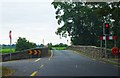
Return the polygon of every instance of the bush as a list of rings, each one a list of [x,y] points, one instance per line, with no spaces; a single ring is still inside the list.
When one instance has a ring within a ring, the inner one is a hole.
[[[23,38],[19,37],[19,39],[17,41],[16,45],[16,49],[14,50],[19,51],[21,51],[26,49],[35,48],[36,46],[36,44],[28,41],[27,42],[26,38]]]

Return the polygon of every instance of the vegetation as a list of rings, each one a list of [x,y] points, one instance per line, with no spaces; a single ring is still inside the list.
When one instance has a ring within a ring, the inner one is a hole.
[[[65,50],[67,46],[67,45],[62,43],[54,45],[51,44],[53,43],[48,43],[48,47],[51,51],[52,49],[61,50]]]
[[[59,50],[65,50],[67,48],[65,47],[52,47],[52,49]]]
[[[12,46],[3,44],[2,46],[1,44],[1,49],[2,47],[1,52],[4,53],[15,52],[15,44],[10,45]],[[10,50],[10,48],[11,48],[11,49]]]
[[[6,53],[15,52],[15,48],[12,48],[10,51],[10,48],[4,48],[6,49],[2,49],[2,53]]]
[[[19,37],[19,39],[17,41],[16,45],[16,49],[14,50],[19,51],[24,50],[32,48],[35,48],[36,46],[36,44],[28,41],[27,42],[26,38],[23,38]]]
[[[52,4],[56,10],[56,19],[58,20],[58,24],[60,25],[63,24],[63,26],[58,28],[56,32],[56,34],[61,36],[66,37],[65,34],[68,33],[68,34],[71,38],[71,40],[72,44],[77,45],[89,45],[100,46],[100,41],[99,39],[100,35],[103,35],[102,29],[104,20],[103,21],[103,16],[110,16],[110,19],[114,19],[116,21],[112,24],[115,26],[111,27],[113,26],[110,27],[110,31],[114,33],[111,35],[116,35],[118,37],[117,39],[117,46],[120,47],[120,40],[120,35],[117,34],[120,34],[120,31],[117,30],[120,30],[120,14],[118,14],[120,10],[119,8],[120,6],[120,2],[88,2],[67,2],[61,1],[63,2],[52,2]],[[110,49],[113,45],[114,47],[114,41],[109,41],[108,45],[109,44],[110,45],[109,47]]]

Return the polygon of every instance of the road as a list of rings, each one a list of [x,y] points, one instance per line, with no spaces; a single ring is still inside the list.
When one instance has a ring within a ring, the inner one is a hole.
[[[10,67],[10,68],[15,69],[16,72],[11,75],[14,76],[118,76],[118,69],[119,67],[109,64],[108,64],[95,60],[89,58],[76,53],[68,50],[52,50],[52,53],[50,57],[39,58],[23,60],[13,61],[5,62],[1,65],[5,66]]]

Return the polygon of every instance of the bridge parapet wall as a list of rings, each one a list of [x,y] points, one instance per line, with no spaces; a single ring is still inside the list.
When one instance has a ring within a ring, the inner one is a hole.
[[[25,50],[21,51],[16,51],[18,52],[11,53],[11,60],[16,60],[25,59],[36,58],[45,57],[48,53],[48,48],[46,47],[42,48],[37,48]],[[2,57],[2,61],[9,61],[10,59],[10,53],[1,55]],[[31,55],[30,53],[31,51]],[[29,51],[30,51],[30,52],[29,53]],[[36,52],[36,53],[35,54],[35,52]]]
[[[73,46],[69,46],[68,49],[69,49],[83,53],[88,55],[94,58],[104,58],[105,56],[105,48],[102,48],[94,46],[77,46],[71,45]],[[116,57],[114,55],[113,56],[110,49],[107,49],[106,53],[108,58]]]

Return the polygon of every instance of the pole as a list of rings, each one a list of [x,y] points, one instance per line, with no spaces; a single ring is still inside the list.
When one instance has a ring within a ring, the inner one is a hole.
[[[43,46],[44,44],[44,37],[43,39]]]
[[[67,40],[67,46],[68,44],[68,38]]]
[[[10,61],[11,59],[11,55],[12,47],[11,43],[12,45],[12,39],[10,39]]]
[[[103,33],[105,36],[105,47],[104,45],[105,49],[105,54],[104,52],[105,55],[105,59],[106,57],[106,44],[107,44],[106,40],[107,42],[106,37],[104,25],[106,23],[103,23]]]
[[[12,47],[12,40],[11,31],[12,33],[11,29],[9,33],[10,43],[10,59],[11,61],[11,57]]]
[[[107,58],[107,52],[106,54],[107,49],[107,45],[106,34],[105,36],[105,58]]]
[[[102,40],[99,42],[101,42],[100,44],[101,46],[100,45],[101,49],[101,55],[103,53],[102,46]]]
[[[116,48],[116,40],[114,40],[114,45]]]

